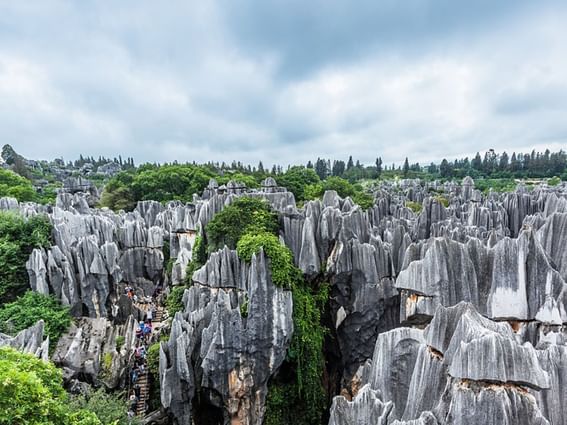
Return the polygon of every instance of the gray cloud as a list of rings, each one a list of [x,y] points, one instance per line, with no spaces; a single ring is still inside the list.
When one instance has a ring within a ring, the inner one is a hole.
[[[79,155],[133,156],[139,161],[227,161],[297,163],[320,156],[344,158],[351,154],[370,164],[380,154],[388,163],[409,156],[412,160],[424,162],[470,154],[483,149],[530,150],[535,147],[566,148],[567,62],[565,55],[567,8],[559,1],[456,2],[447,0],[377,1],[279,1],[253,2],[242,0],[148,2],[74,2],[47,0],[39,2],[0,2],[0,139],[30,157],[73,159]]]

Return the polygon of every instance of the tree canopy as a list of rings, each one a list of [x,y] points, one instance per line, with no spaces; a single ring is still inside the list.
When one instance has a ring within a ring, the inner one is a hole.
[[[62,385],[62,372],[51,363],[43,361],[30,354],[25,354],[8,347],[1,347],[0,352],[0,402],[0,425],[13,425],[17,424],[36,425],[103,425],[94,413],[82,409],[72,410],[68,403],[68,396]]]

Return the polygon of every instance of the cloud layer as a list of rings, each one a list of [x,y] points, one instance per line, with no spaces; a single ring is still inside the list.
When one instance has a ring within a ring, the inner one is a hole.
[[[567,8],[564,2],[412,0],[400,3],[392,0],[328,1],[271,0],[262,2],[238,0],[150,2],[129,0],[120,2],[42,0],[25,2],[0,2],[0,143],[9,143],[27,157],[75,159],[79,155],[134,156],[137,161],[226,161],[296,163],[319,157],[345,158],[349,155],[371,164],[378,155],[388,162],[401,162],[404,157],[423,162],[466,155],[490,148],[509,151],[567,147],[567,25]]]

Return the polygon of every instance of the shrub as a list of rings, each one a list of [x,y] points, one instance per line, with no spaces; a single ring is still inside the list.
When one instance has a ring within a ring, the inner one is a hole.
[[[245,297],[245,298],[241,305],[240,306],[240,314],[242,318],[246,318],[248,317],[248,313],[249,301],[248,297]]]
[[[148,349],[146,356],[147,363],[149,372],[151,373],[157,382],[159,382],[159,359],[160,343],[158,342],[151,345]]]
[[[94,414],[80,409],[72,409],[67,403],[68,397],[62,385],[62,374],[52,363],[43,361],[30,354],[25,354],[8,347],[1,347],[0,352],[0,383],[4,383],[0,387],[0,425],[18,424],[37,425],[102,425]]]
[[[547,183],[548,185],[553,187],[558,185],[561,181],[560,177],[556,176],[553,177],[547,181]]]
[[[415,202],[411,201],[406,201],[405,204],[406,207],[410,209],[415,213],[417,214],[421,212],[422,210],[422,204],[420,203]]]
[[[0,305],[13,300],[18,296],[24,293],[29,286],[28,282],[29,278],[26,269],[25,264],[34,248],[47,248],[50,244],[50,239],[52,226],[46,216],[38,215],[25,219],[18,214],[0,211]]]
[[[87,394],[82,394],[71,398],[70,406],[72,410],[80,409],[92,412],[95,414],[103,425],[120,425],[136,424],[140,423],[134,418],[130,423],[127,414],[127,401],[120,395],[106,392],[102,387]]]
[[[354,202],[358,205],[364,210],[366,210],[370,208],[374,205],[374,200],[373,196],[367,193],[361,192],[356,192],[353,196],[352,198]]]
[[[0,197],[4,197],[7,196],[16,198],[19,202],[35,201],[39,198],[30,180],[17,174],[12,171],[0,168]]]
[[[438,203],[442,205],[446,208],[449,206],[449,201],[446,197],[438,195],[437,197],[436,195],[434,199],[437,200]]]
[[[135,170],[130,170],[119,173],[107,183],[101,199],[101,205],[117,210],[122,209],[131,211],[139,200],[154,200],[162,202],[173,200],[179,200],[183,202],[191,202],[195,193],[201,193],[208,184],[209,179],[217,175],[207,167],[190,164],[172,164],[159,166],[147,164]]]
[[[279,185],[284,187],[294,194],[296,201],[300,201],[304,200],[304,188],[309,185],[316,184],[320,181],[319,177],[313,169],[302,167],[304,166],[292,166],[286,173],[276,176],[276,180]]]
[[[115,339],[116,351],[120,351],[120,350],[124,345],[125,341],[125,337],[121,335],[117,335]]]
[[[253,254],[258,253],[262,247],[264,252],[271,262],[272,281],[276,285],[282,287],[290,287],[293,282],[297,280],[301,273],[294,265],[293,260],[293,255],[288,247],[281,244],[277,236],[266,232],[260,233],[249,233],[243,236],[238,243],[237,248],[238,256],[245,261],[250,262]]]
[[[275,233],[279,230],[278,216],[262,198],[242,197],[237,199],[230,205],[225,208],[212,219],[206,227],[206,234],[210,252],[220,249],[227,245],[230,249],[234,249],[242,236],[249,232],[264,232]]]
[[[184,310],[183,300],[182,302],[184,292],[186,288],[185,286],[174,286],[171,290],[165,301],[165,306],[170,316],[173,316],[176,312]]]
[[[69,313],[69,308],[64,306],[52,296],[48,296],[32,291],[28,291],[14,302],[6,304],[0,308],[0,331],[13,335],[22,330],[34,325],[38,320],[42,319],[45,323],[45,330],[50,339],[52,347],[55,346],[59,338],[68,328],[71,323],[71,317]]]

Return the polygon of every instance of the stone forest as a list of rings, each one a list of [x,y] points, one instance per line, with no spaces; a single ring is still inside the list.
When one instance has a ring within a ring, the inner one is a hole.
[[[133,172],[126,170],[97,186],[83,176],[66,177],[50,201],[18,199],[17,193],[0,199],[0,253],[2,257],[0,324],[0,386],[13,386],[0,403],[0,424],[57,424],[332,425],[552,425],[567,424],[567,185],[558,179],[521,179],[511,188],[496,190],[476,187],[485,177],[427,177],[406,175],[383,177],[360,190],[344,179],[340,187],[306,167],[316,196],[298,196],[294,179],[266,172],[258,184],[246,184],[247,172],[211,176],[187,198],[138,199],[118,188],[120,177]],[[110,208],[102,203],[109,196],[132,203],[130,208]],[[19,246],[21,262],[6,262],[12,246]],[[116,404],[115,417],[99,412]],[[41,418],[36,422],[25,422],[26,415]]]

